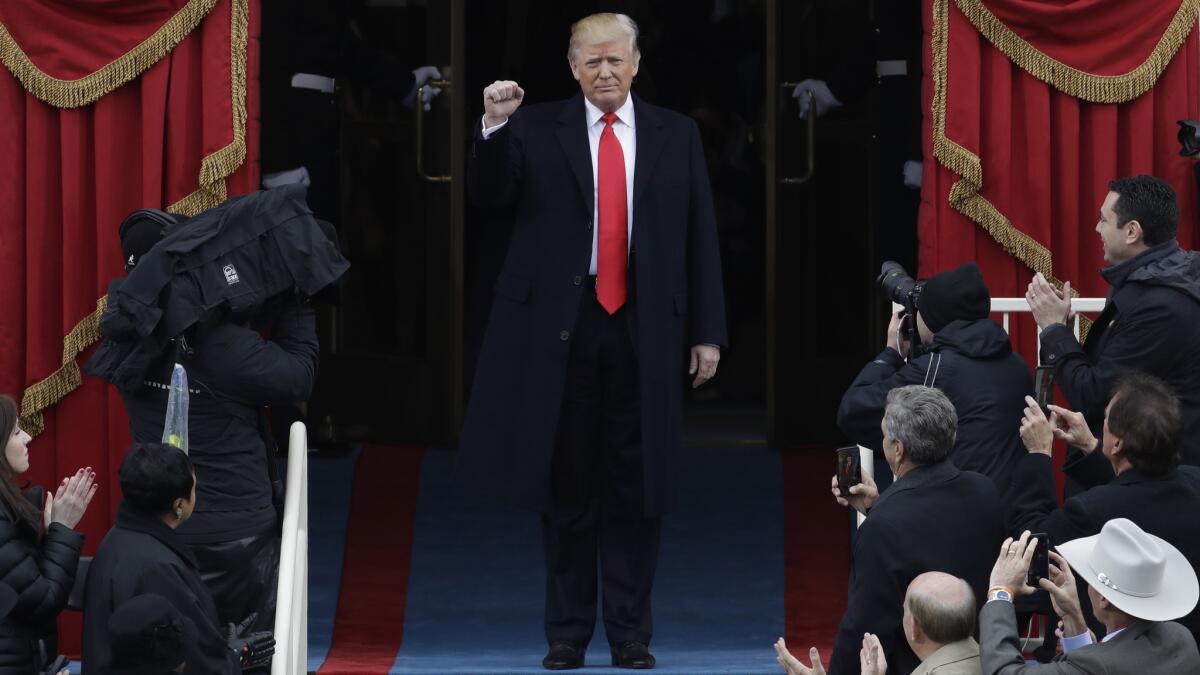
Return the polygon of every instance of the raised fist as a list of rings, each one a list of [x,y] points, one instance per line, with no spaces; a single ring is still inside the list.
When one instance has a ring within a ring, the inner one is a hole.
[[[490,128],[506,122],[511,115],[517,110],[523,100],[524,92],[515,81],[496,81],[484,88],[483,93],[486,126]]]

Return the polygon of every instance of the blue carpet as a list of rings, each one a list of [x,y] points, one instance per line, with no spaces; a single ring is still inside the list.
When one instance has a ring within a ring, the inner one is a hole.
[[[663,543],[654,596],[656,673],[776,673],[771,645],[784,629],[782,483],[778,453],[760,446],[716,449],[684,448],[681,509],[664,521]],[[460,493],[452,479],[452,452],[429,451],[422,473],[403,643],[392,673],[544,673],[539,664],[546,648],[541,623],[544,580],[538,519],[528,512],[475,502]],[[602,624],[599,620],[588,659],[588,672],[627,673],[611,668]]]

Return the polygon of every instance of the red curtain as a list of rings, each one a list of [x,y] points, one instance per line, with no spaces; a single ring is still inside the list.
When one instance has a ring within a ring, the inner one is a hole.
[[[973,259],[980,264],[994,297],[1022,297],[1035,270],[1071,283],[1081,296],[1102,297],[1108,291],[1097,271],[1103,266],[1101,243],[1094,229],[1109,179],[1149,172],[1170,182],[1180,195],[1180,243],[1188,249],[1196,245],[1196,190],[1191,159],[1179,157],[1176,120],[1200,117],[1197,88],[1200,71],[1195,0],[1142,0],[1122,3],[1105,0],[925,0],[925,168],[919,229],[921,274],[927,276]],[[1033,322],[1015,321],[1013,333],[1019,351],[1032,361],[1036,342]]]
[[[111,386],[85,375],[77,387],[78,367],[93,351],[74,354],[96,340],[96,308],[111,279],[123,273],[117,228],[126,213],[148,205],[191,214],[220,202],[226,195],[251,191],[258,185],[258,0],[127,0],[81,3],[58,0],[12,0],[0,4],[0,52],[8,69],[0,79],[0,389],[22,402],[23,425],[45,427],[31,445],[31,482],[48,486],[82,466],[93,466],[100,478],[97,496],[80,526],[87,536],[85,553],[92,553],[107,530],[120,498],[116,472],[130,438],[122,404]],[[63,648],[77,649],[78,617],[66,617]]]

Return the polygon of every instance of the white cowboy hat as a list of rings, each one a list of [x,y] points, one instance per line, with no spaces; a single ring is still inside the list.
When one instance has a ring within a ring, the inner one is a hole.
[[[1056,547],[1059,553],[1082,579],[1120,610],[1136,618],[1152,621],[1167,621],[1183,617],[1195,607],[1200,596],[1200,588],[1195,571],[1180,551],[1164,540],[1145,532],[1128,519],[1118,518],[1106,522],[1099,535],[1072,540]]]

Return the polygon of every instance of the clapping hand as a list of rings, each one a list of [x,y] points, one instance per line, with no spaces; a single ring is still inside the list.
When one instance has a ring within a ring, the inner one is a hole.
[[[64,478],[56,492],[52,493],[47,490],[43,521],[44,527],[48,529],[51,523],[56,522],[72,529],[78,524],[95,494],[98,487],[94,482],[95,474],[90,467],[79,469],[74,475]]]
[[[1044,329],[1049,326],[1056,323],[1068,324],[1072,319],[1070,282],[1065,282],[1061,291],[1057,289],[1039,272],[1032,279],[1027,290],[1026,297],[1039,329]]]
[[[784,639],[780,637],[774,645],[777,655],[777,661],[784,669],[787,675],[825,675],[825,671],[821,662],[818,650],[814,647],[810,648],[810,656],[811,666],[806,666],[789,652]]]
[[[877,636],[873,634],[865,633],[860,653],[860,667],[861,675],[886,675],[888,665],[883,648]]]
[[[485,112],[485,124],[489,128],[505,123],[523,102],[524,90],[514,81],[501,81],[497,80],[483,89],[483,97]]]

